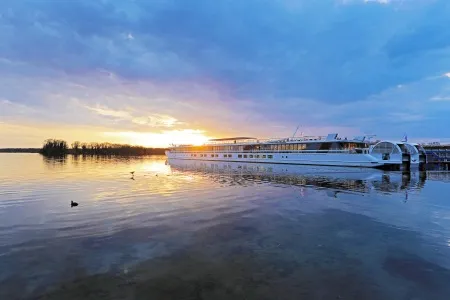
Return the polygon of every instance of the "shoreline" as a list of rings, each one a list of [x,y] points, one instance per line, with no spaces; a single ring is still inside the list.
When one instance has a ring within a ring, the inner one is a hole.
[[[128,153],[118,153],[113,150],[109,153],[99,153],[91,150],[85,152],[79,151],[75,151],[69,148],[66,153],[59,155],[45,155],[41,153],[43,149],[39,148],[0,148],[0,153],[34,153],[41,154],[44,156],[50,157],[55,156],[55,157],[67,155],[94,156],[137,156],[160,155],[165,155],[166,149],[162,148],[144,148],[143,150],[134,152],[136,153],[130,153],[134,151],[131,151]]]

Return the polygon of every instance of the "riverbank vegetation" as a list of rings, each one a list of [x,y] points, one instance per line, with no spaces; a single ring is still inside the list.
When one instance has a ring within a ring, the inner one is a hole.
[[[164,155],[166,149],[162,148],[149,148],[140,146],[124,144],[104,143],[98,143],[94,142],[90,143],[85,143],[77,141],[73,142],[70,148],[65,140],[49,139],[45,141],[40,153],[47,156],[62,156],[67,154],[80,155],[110,155],[125,156],[160,155]]]
[[[68,146],[66,141],[62,140],[54,139],[48,139],[44,141],[44,144],[41,150],[41,154],[45,155],[46,156],[59,156],[66,155],[68,150]]]

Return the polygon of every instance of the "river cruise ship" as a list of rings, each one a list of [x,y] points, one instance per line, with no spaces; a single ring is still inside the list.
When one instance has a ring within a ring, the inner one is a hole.
[[[239,137],[216,139],[210,140],[202,146],[188,145],[174,145],[165,152],[168,159],[243,162],[310,165],[357,167],[384,168],[398,170],[410,168],[412,162],[416,163],[409,152],[410,147],[408,143],[383,141],[372,145],[366,137],[356,137],[352,139],[341,138],[335,133],[324,136],[314,137],[310,136],[276,139],[267,139],[263,140],[250,137]]]

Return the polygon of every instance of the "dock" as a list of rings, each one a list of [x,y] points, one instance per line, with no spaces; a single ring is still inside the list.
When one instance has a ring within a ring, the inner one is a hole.
[[[427,162],[433,164],[450,164],[450,145],[446,145],[444,146],[424,146],[424,148],[426,152],[427,158]]]

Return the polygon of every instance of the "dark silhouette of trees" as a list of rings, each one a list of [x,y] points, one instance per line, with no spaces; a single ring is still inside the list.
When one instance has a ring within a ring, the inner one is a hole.
[[[165,155],[165,149],[161,148],[150,148],[125,144],[101,143],[94,142],[88,143],[83,143],[78,141],[72,142],[70,150],[67,146],[66,141],[51,139],[47,139],[44,143],[41,153],[48,156],[59,156],[67,154],[82,155],[113,155],[124,156],[131,155],[135,156],[148,155]]]
[[[62,156],[68,153],[68,146],[66,141],[62,140],[54,139],[48,139],[44,141],[43,149],[42,147],[41,152],[41,154],[48,156]]]
[[[74,141],[71,146],[72,146],[72,150],[76,152],[78,152],[81,145],[82,144],[78,141]]]

